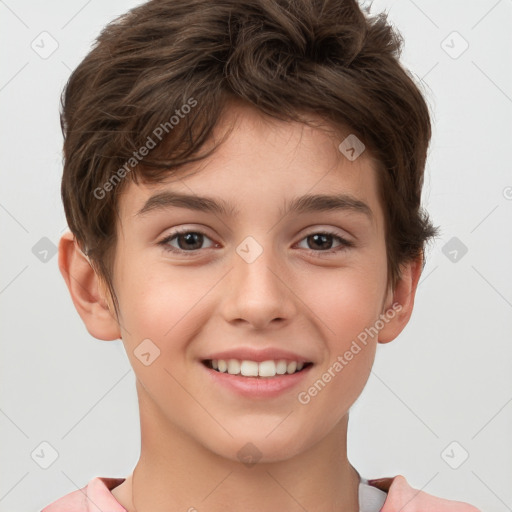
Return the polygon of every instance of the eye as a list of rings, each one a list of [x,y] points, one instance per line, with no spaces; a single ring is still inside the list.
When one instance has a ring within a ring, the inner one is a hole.
[[[219,245],[213,242],[204,232],[187,229],[184,229],[175,231],[167,236],[157,244],[163,247],[165,251],[181,254],[191,255],[201,249],[214,247]],[[300,241],[306,241],[307,247],[303,247],[311,253],[320,254],[318,253],[328,254],[340,252],[354,246],[353,242],[347,240],[333,232],[325,231],[310,234]],[[205,239],[211,242],[210,247],[203,247]],[[338,241],[338,245],[333,247],[333,241]]]
[[[205,239],[210,240],[203,232],[190,230],[184,229],[186,230],[179,230],[172,233],[159,242],[158,245],[161,245],[166,251],[178,253],[190,253],[201,249]],[[216,244],[212,242],[211,248]],[[173,243],[173,242],[177,244],[177,248]]]
[[[325,231],[313,233],[305,237],[304,239],[309,247],[305,247],[312,253],[334,253],[342,251],[354,246],[354,243],[345,239],[333,232]],[[332,248],[334,239],[340,243],[336,248]]]

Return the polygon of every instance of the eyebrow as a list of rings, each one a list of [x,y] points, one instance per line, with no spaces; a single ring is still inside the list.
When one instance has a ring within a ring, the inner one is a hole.
[[[139,218],[152,211],[160,211],[175,207],[184,208],[197,211],[228,216],[236,216],[241,213],[237,208],[221,199],[217,199],[210,197],[204,197],[168,191],[164,191],[150,197],[136,214]],[[320,194],[310,195],[310,194],[295,198],[285,204],[284,208],[280,208],[280,215],[284,216],[291,213],[300,214],[316,212],[339,211],[345,211],[362,214],[373,220],[373,212],[367,204],[351,195],[343,193],[341,194],[328,195]]]

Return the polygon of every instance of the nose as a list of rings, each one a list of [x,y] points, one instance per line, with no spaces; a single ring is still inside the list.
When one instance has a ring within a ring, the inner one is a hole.
[[[291,281],[285,267],[284,263],[274,251],[265,247],[259,256],[253,261],[245,259],[237,253],[233,255],[233,267],[224,285],[223,317],[231,324],[240,325],[244,324],[255,329],[261,329],[278,327],[289,323],[297,311],[295,296],[288,283]]]

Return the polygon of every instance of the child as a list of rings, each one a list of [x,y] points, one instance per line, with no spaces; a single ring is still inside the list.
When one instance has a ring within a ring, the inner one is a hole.
[[[96,45],[71,76],[63,96],[64,167],[62,195],[69,228],[59,244],[59,265],[75,306],[91,335],[102,340],[122,340],[136,377],[141,427],[141,457],[127,479],[99,477],[44,508],[44,512],[243,511],[478,511],[468,504],[433,497],[411,488],[403,476],[368,481],[348,462],[346,444],[349,409],[366,385],[378,344],[394,340],[409,321],[424,260],[424,245],[437,232],[420,205],[424,167],[431,131],[428,109],[417,87],[398,62],[401,41],[382,15],[373,18],[362,13],[355,0],[151,0],[105,27]]]

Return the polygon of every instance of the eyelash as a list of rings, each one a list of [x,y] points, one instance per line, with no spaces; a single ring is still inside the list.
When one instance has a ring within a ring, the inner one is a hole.
[[[188,256],[192,256],[201,249],[196,249],[188,251],[176,248],[169,245],[169,242],[180,235],[192,233],[202,235],[207,238],[209,238],[205,233],[199,230],[184,229],[182,230],[177,230],[158,242],[158,245],[162,246],[165,251]],[[335,233],[327,230],[325,231],[312,232],[301,239],[301,241],[313,235],[322,235],[331,236],[339,241],[342,244],[337,248],[325,250],[320,250],[306,249],[308,253],[317,255],[324,254],[331,254],[347,250],[355,245],[352,241],[346,240]]]

